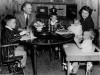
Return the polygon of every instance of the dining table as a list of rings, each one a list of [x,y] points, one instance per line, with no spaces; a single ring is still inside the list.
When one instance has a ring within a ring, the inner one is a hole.
[[[31,53],[30,57],[31,57],[32,64],[34,75],[37,75],[37,47],[40,46],[44,46],[44,47],[48,46],[50,50],[49,51],[50,60],[52,60],[52,52],[53,48],[51,47],[55,46],[59,47],[63,46],[63,44],[72,42],[73,40],[73,36],[75,35],[71,34],[66,34],[66,37],[57,33],[48,32],[44,32],[40,34],[38,34],[40,35],[36,38],[32,40],[32,39],[27,41],[27,43],[31,44],[32,50],[31,48]]]

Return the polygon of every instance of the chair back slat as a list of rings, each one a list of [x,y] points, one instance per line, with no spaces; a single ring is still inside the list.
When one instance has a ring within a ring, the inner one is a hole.
[[[1,58],[2,62],[7,61],[9,61],[9,57],[10,58],[14,56],[14,49],[17,48],[15,47],[19,45],[17,44],[9,44],[5,45],[1,45]]]

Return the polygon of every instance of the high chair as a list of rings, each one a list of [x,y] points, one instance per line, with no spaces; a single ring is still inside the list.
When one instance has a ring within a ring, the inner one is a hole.
[[[82,62],[80,61],[84,62],[82,61],[86,62],[93,61],[100,61],[100,52],[95,52],[87,53],[83,52],[78,48],[77,47],[75,44],[68,44],[68,46],[64,47],[66,49],[64,49],[66,57],[67,65],[67,75],[70,75],[70,67],[69,69],[70,65],[70,62],[76,61],[77,62]],[[87,62],[86,64],[86,70],[85,75],[90,75],[90,70],[89,72],[87,68],[88,68]],[[81,66],[81,63],[80,64]]]

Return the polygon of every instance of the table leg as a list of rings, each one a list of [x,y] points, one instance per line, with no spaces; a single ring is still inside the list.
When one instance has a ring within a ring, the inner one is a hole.
[[[61,64],[64,63],[66,63],[66,57],[62,44],[60,47],[60,54]]]
[[[62,46],[58,45],[58,54],[59,52],[58,56],[59,54],[59,60],[61,57],[61,47]]]
[[[49,52],[49,56],[51,62],[52,60],[52,55],[53,51],[52,53],[52,47],[50,46],[49,50],[50,48]]]
[[[68,67],[67,71],[67,75],[71,74],[70,73],[70,61],[68,61],[68,65],[67,69]]]
[[[38,46],[34,45],[33,49],[31,51],[31,57],[30,55],[31,59],[32,65],[34,75],[37,75],[37,61],[36,48]]]

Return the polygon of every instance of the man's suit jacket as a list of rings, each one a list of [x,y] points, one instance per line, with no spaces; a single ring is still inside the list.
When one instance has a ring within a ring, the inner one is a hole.
[[[14,16],[16,16],[17,23],[16,21],[17,25],[17,28],[25,29],[25,28],[29,27],[36,21],[36,17],[35,13],[30,14],[29,16],[28,25],[26,25],[26,20],[25,19],[24,12],[19,12],[21,13],[18,13]]]

